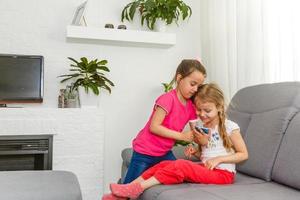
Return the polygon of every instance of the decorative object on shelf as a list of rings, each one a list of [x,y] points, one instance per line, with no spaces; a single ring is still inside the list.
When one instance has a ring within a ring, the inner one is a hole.
[[[65,106],[65,90],[67,89],[60,89],[59,95],[58,98],[58,108],[64,108]]]
[[[118,25],[117,29],[121,29],[126,30],[127,29],[126,25],[120,24],[122,25]]]
[[[161,19],[157,19],[155,23],[154,30],[154,31],[161,32],[166,32],[166,25],[165,21],[164,21]]]
[[[155,26],[157,20],[160,19],[165,22],[166,26],[170,24],[174,21],[178,26],[178,21],[181,15],[184,21],[187,17],[190,17],[192,13],[192,9],[186,4],[181,0],[135,0],[130,3],[126,5],[122,11],[121,15],[121,19],[122,23],[125,19],[132,22],[136,11],[138,9],[140,13],[141,17],[141,23],[143,26],[145,19],[147,25],[150,30],[154,30]]]
[[[105,28],[109,28],[114,29],[114,25],[112,24],[105,24]]]
[[[66,89],[60,89],[60,93],[58,99],[58,107],[61,108],[76,108],[80,107],[79,97],[78,90],[72,90],[71,88],[73,87],[72,84],[66,86]]]
[[[115,84],[107,78],[106,77],[104,73],[104,72],[108,72],[110,71],[106,65],[107,64],[107,60],[102,60],[98,61],[98,59],[92,60],[90,61],[85,57],[80,58],[80,61],[75,60],[74,58],[69,57],[67,58],[75,63],[76,64],[71,64],[71,69],[68,70],[73,73],[59,76],[60,78],[64,78],[64,79],[60,81],[62,83],[69,80],[73,80],[74,81],[71,86],[70,89],[71,92],[77,91],[80,87],[81,88],[85,89],[83,93],[89,94],[90,89],[95,95],[99,95],[100,91],[101,88],[107,90],[110,94],[111,92],[111,88]],[[80,101],[80,105],[84,104],[84,103],[81,98]],[[81,95],[79,91],[80,99],[82,95],[82,93]]]
[[[86,6],[88,1],[86,1],[84,2],[78,6],[75,13],[72,21],[72,25],[81,26],[87,26],[87,23],[85,15],[86,10]]]
[[[85,15],[87,4],[88,1],[86,1],[84,2],[78,6],[75,13],[72,21],[72,25],[85,26],[87,26],[87,23]]]

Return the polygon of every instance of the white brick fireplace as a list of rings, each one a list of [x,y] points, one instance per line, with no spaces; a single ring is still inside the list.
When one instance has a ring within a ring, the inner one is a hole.
[[[65,170],[73,172],[77,175],[81,188],[84,200],[93,200],[100,199],[103,192],[103,182],[104,130],[104,120],[103,115],[98,108],[69,109],[27,108],[2,108],[0,111],[0,135],[28,135],[53,134],[53,170]]]

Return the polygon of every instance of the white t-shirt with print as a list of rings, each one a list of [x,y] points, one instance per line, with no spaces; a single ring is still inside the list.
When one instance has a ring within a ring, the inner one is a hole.
[[[217,126],[213,129],[211,129],[211,136],[207,145],[206,146],[202,146],[202,151],[201,158],[202,162],[204,162],[209,159],[219,156],[223,156],[227,155],[234,154],[234,150],[232,148],[232,150],[228,152],[223,145],[223,141],[220,135],[219,136],[218,126]],[[239,125],[234,122],[230,120],[226,120],[225,123],[226,131],[229,137],[231,135],[233,130],[239,129]],[[232,172],[236,172],[235,168],[235,164],[227,163],[221,163],[215,168],[225,170]]]

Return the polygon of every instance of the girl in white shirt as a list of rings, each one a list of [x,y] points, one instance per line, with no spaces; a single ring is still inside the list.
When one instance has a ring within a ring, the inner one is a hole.
[[[187,157],[196,156],[203,162],[197,163],[187,160],[164,161],[146,170],[142,175],[132,182],[128,184],[110,184],[111,194],[103,196],[103,200],[107,200],[124,199],[128,198],[135,199],[146,189],[155,185],[162,184],[176,184],[185,182],[211,184],[233,184],[235,175],[235,164],[245,160],[249,157],[246,146],[241,136],[239,126],[235,123],[225,118],[225,106],[223,93],[216,84],[205,84],[200,86],[195,96],[194,101],[197,110],[197,114],[205,127],[210,129],[208,134],[194,130],[194,141],[198,144],[199,149],[192,146],[186,147],[185,154]]]

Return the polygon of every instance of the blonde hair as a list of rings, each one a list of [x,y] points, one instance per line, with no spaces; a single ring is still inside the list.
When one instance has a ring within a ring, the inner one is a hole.
[[[211,83],[207,84],[200,85],[195,95],[194,102],[199,98],[201,101],[206,102],[210,102],[215,104],[218,110],[218,114],[219,120],[218,129],[220,136],[221,137],[223,141],[223,145],[227,151],[231,150],[233,145],[232,144],[229,137],[228,137],[225,125],[226,116],[225,109],[225,100],[224,95],[222,91],[217,84]],[[201,150],[201,148],[198,149]]]

